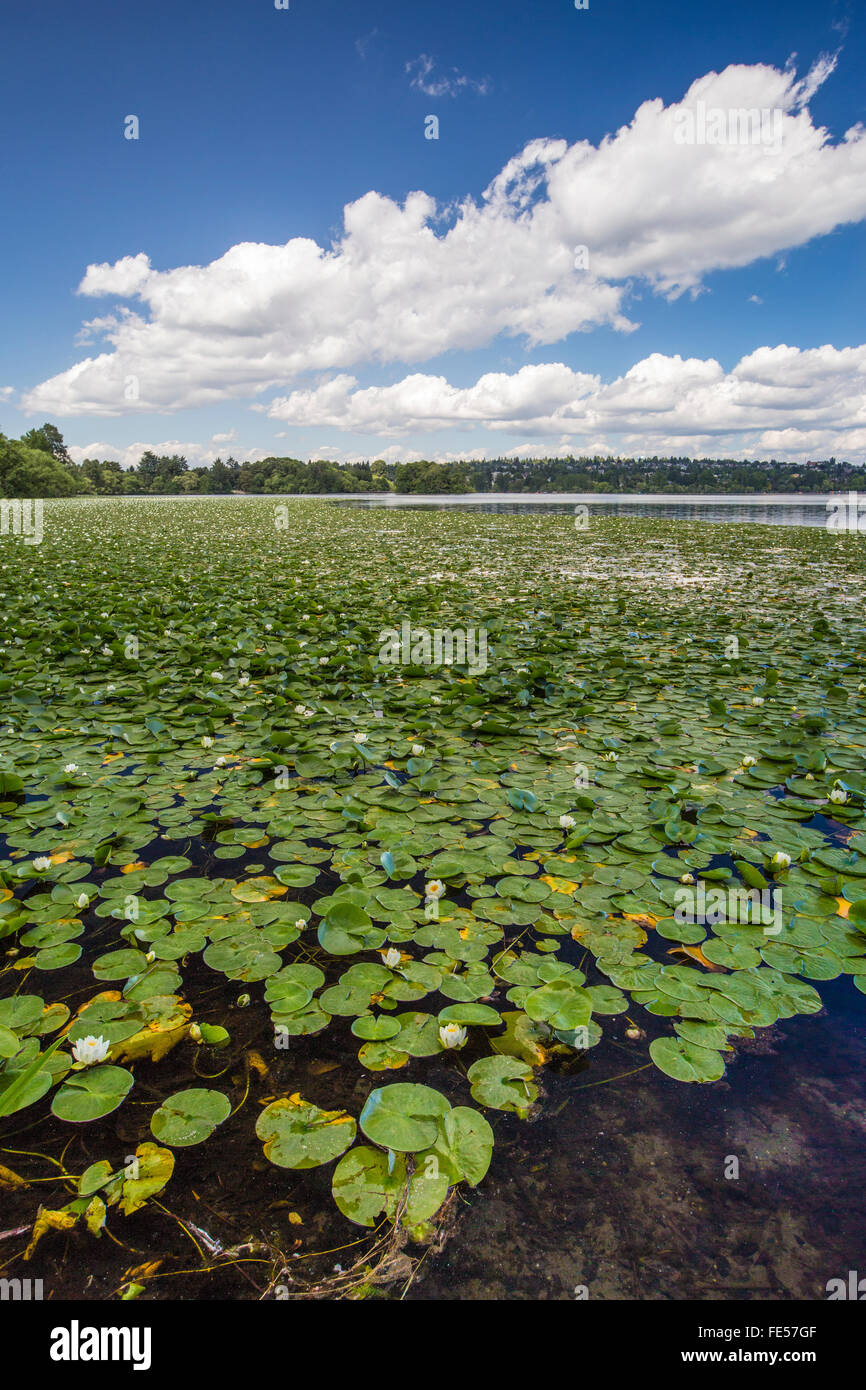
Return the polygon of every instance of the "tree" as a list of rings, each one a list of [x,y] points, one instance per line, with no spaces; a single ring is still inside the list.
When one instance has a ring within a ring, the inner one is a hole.
[[[45,449],[32,447],[21,441],[11,440],[0,434],[0,495],[6,498],[27,497],[41,498],[71,496],[84,491],[85,487]]]

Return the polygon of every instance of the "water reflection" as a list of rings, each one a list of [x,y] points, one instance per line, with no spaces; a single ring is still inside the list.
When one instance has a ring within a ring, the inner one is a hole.
[[[661,495],[576,493],[572,494],[522,494],[511,497],[487,494],[445,495],[355,495],[328,499],[338,505],[363,508],[383,508],[441,510],[447,509],[496,513],[576,513],[576,509],[586,508],[589,516],[609,516],[625,518],[648,517],[716,523],[737,523],[815,527],[825,527],[833,505],[829,496],[807,494],[727,495]]]

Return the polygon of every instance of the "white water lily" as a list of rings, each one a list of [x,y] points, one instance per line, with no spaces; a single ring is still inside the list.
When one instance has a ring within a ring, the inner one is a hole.
[[[318,658],[318,664],[325,666],[329,664],[329,658],[325,656]]]
[[[848,793],[842,787],[834,787],[829,794],[829,799],[832,803],[842,805],[848,801]]]
[[[294,707],[294,711],[297,715],[301,716],[305,714],[306,710],[306,706],[303,704],[296,704]]]
[[[781,851],[774,853],[770,861],[771,868],[782,870],[790,867],[792,860],[790,855]]]
[[[356,745],[362,745],[368,741],[368,735],[365,733],[356,732],[351,736]]]
[[[441,705],[442,701],[441,702],[441,697],[435,695],[431,695],[431,703],[435,705]]]
[[[758,706],[763,705],[764,701],[764,697],[756,696],[752,698],[752,702],[753,706]]]
[[[419,757],[423,755],[425,751],[425,745],[418,743],[411,744],[411,752],[414,757]]]
[[[85,909],[89,904],[89,899],[86,893],[82,892],[76,900],[76,906],[80,909]]]
[[[250,684],[250,677],[247,672],[242,673],[237,682],[238,686],[245,687]]]
[[[201,743],[204,748],[207,749],[213,746],[214,740],[211,736],[205,735],[201,739]]]
[[[679,883],[687,885],[692,885],[696,882],[694,875],[687,872],[680,876]]]
[[[51,860],[49,857],[39,856],[32,861],[32,867],[38,872],[43,872],[47,870],[51,867]]]
[[[64,765],[64,772],[68,774],[72,774],[78,771],[78,764],[72,762]]]
[[[104,1061],[108,1054],[111,1046],[110,1042],[101,1036],[90,1035],[75,1042],[72,1047],[72,1054],[76,1061],[84,1066],[90,1066]]]
[[[428,899],[437,899],[444,896],[446,889],[444,883],[438,880],[432,880],[425,883],[425,894]]]
[[[402,958],[400,951],[393,947],[391,947],[386,950],[379,952],[383,962],[389,969],[394,969],[399,966]]]
[[[619,756],[615,751],[612,750],[600,755],[600,760],[604,761],[617,762]]]
[[[569,830],[573,828],[576,823],[575,818],[567,814],[559,816],[559,826],[565,830]]]
[[[307,925],[306,919],[302,918],[297,918],[294,923],[295,927],[301,930]]]
[[[224,674],[218,671],[212,671],[210,674],[210,678],[214,681],[219,682],[224,680]]]
[[[742,759],[742,765],[745,769],[756,765],[759,759],[752,755],[745,755]]]
[[[215,767],[221,767],[225,766],[228,760],[224,755],[220,755],[215,761]]]
[[[465,1044],[467,1036],[467,1029],[453,1022],[439,1027],[439,1038],[444,1049],[455,1049],[461,1047]]]

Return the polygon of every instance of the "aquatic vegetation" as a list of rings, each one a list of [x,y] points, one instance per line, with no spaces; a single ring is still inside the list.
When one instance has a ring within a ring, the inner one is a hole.
[[[545,1069],[589,1066],[593,1047],[612,1029],[636,1058],[679,1082],[715,1083],[760,1029],[822,1007],[820,984],[846,974],[866,993],[866,655],[860,601],[864,564],[857,535],[605,519],[578,533],[565,517],[344,511],[319,502],[292,501],[287,528],[266,500],[104,501],[48,502],[43,545],[0,549],[3,608],[0,756],[0,1114],[93,1129],[107,1155],[87,1169],[67,1206],[40,1214],[31,1239],[80,1221],[96,1235],[113,1209],[130,1216],[164,1188],[185,1148],[215,1144],[238,1125],[253,1130],[270,1165],[297,1171],[327,1166],[336,1208],[361,1228],[388,1219],[423,1240],[455,1184],[481,1184],[494,1149],[490,1117],[524,1119],[544,1104]],[[412,628],[484,631],[486,666],[382,661],[381,633]],[[125,1177],[101,1122],[132,1099],[145,1127],[138,1176]],[[299,1076],[292,1061],[300,1039],[339,1057],[341,1078]],[[245,1104],[252,1070],[270,1089],[254,1118]],[[236,1008],[249,1006],[250,1030],[236,1042]]]

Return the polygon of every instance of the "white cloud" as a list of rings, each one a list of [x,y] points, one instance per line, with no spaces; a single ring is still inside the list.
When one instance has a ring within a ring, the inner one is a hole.
[[[547,439],[540,452],[682,453],[707,455],[812,457],[815,452],[860,459],[866,450],[866,346],[838,349],[828,345],[808,350],[784,345],[757,348],[726,373],[716,360],[651,354],[610,383],[558,363],[525,367],[513,374],[488,373],[468,388],[453,387],[444,377],[414,374],[391,386],[360,388],[352,377],[341,375],[311,391],[297,391],[273,404],[271,414],[295,426],[332,428],[384,437],[465,427],[489,431],[489,444],[471,452],[484,457],[502,451],[496,436],[527,434]]]
[[[112,264],[108,263],[92,264],[88,268],[77,292],[83,295],[113,295],[123,298],[128,298],[139,293],[153,273],[149,257],[142,252],[135,256],[127,256]]]
[[[217,458],[226,451],[212,444],[204,445],[199,443],[167,440],[160,442],[135,442],[125,446],[120,446],[96,441],[85,446],[68,446],[68,452],[73,461],[80,464],[85,458],[119,462],[124,469],[137,465],[143,453],[150,451],[161,456],[181,455],[185,457],[190,468],[211,464]],[[261,449],[251,449],[234,453],[239,463],[256,461],[269,456],[272,451]]]
[[[735,66],[698,78],[678,105],[644,102],[630,123],[595,146],[586,141],[535,140],[506,164],[478,202],[468,198],[445,212],[425,192],[411,192],[402,205],[373,191],[344,208],[344,235],[330,250],[302,237],[279,246],[242,242],[211,264],[156,271],[144,253],[86,269],[81,294],[137,297],[140,307],[91,320],[89,331],[103,333],[108,347],[35,387],[24,399],[28,411],[45,416],[116,415],[197,407],[289,386],[310,371],[340,371],[369,362],[423,363],[447,351],[479,349],[505,334],[537,347],[604,324],[626,332],[634,326],[623,311],[632,286],[671,296],[699,290],[707,273],[776,255],[866,216],[866,129],[855,126],[836,144],[811,120],[805,102],[833,65],[823,59],[804,80],[765,65]],[[677,144],[678,115],[700,102],[711,108],[780,110],[781,138],[776,146]],[[579,247],[587,247],[589,269],[580,269]]]
[[[410,85],[415,89],[432,97],[453,97],[466,90],[471,90],[485,96],[490,91],[490,81],[486,78],[477,80],[460,73],[455,67],[448,72],[434,77],[435,61],[429,54],[421,53],[419,57],[405,64],[405,73],[412,74]]]

